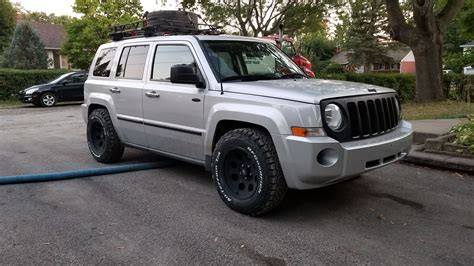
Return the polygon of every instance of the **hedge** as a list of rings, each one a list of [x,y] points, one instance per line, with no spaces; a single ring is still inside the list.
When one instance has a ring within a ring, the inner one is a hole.
[[[353,73],[331,74],[326,74],[322,73],[317,75],[317,78],[328,79],[343,80],[364,83],[376,85],[391,88],[397,91],[402,102],[407,102],[414,99],[416,90],[416,79],[415,75],[409,74],[399,74],[393,73],[389,74],[379,73]],[[465,79],[463,75],[459,74],[448,74],[444,76],[444,87],[447,98],[454,100],[463,100]]]
[[[13,98],[16,93],[21,90],[34,85],[44,84],[53,79],[69,71],[65,70],[28,70],[6,69],[0,69],[0,100],[5,100]]]

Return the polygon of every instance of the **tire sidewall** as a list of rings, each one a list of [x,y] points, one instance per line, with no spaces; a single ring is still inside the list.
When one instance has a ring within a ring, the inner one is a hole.
[[[212,163],[212,174],[219,194],[224,201],[232,208],[239,210],[247,210],[252,209],[259,205],[265,197],[268,186],[268,169],[266,169],[262,149],[256,145],[253,141],[246,139],[230,138],[216,148],[213,154]],[[226,191],[227,187],[225,184],[225,172],[224,165],[226,154],[238,147],[243,148],[251,154],[258,170],[258,179],[255,193],[248,199],[243,200],[236,198]]]
[[[89,149],[94,158],[100,159],[105,155],[108,148],[109,142],[109,133],[107,130],[106,122],[103,116],[94,112],[92,112],[88,119],[87,128],[87,141]],[[92,126],[94,122],[97,122],[101,124],[103,130],[104,136],[104,151],[100,154],[94,151],[93,146],[91,142]]]

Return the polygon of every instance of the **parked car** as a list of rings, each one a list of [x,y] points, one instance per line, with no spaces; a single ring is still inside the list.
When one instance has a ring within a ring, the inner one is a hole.
[[[88,77],[88,73],[84,71],[78,71],[76,72],[71,72],[63,75],[45,84],[32,86],[23,90],[18,93],[18,97],[21,102],[27,103],[31,103],[37,106],[49,107],[54,106],[57,102],[68,101],[84,101],[84,84]]]
[[[206,167],[212,174],[218,193],[227,206],[234,210],[249,215],[259,215],[274,209],[282,202],[288,189],[311,189],[325,186],[353,178],[363,173],[395,162],[406,156],[412,144],[412,124],[402,120],[399,98],[394,90],[377,86],[351,82],[311,79],[284,53],[274,45],[259,38],[206,34],[193,30],[187,34],[183,29],[179,35],[160,34],[160,28],[156,28],[156,36],[138,37],[106,43],[100,46],[91,65],[88,79],[85,84],[85,102],[82,106],[83,117],[88,126],[86,134],[89,150],[95,160],[105,163],[119,162],[125,147],[141,149]]]

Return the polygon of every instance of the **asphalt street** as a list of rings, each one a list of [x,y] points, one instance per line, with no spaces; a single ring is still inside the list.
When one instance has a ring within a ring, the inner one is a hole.
[[[228,209],[219,197],[209,174],[201,167],[181,163],[170,168],[61,181],[11,185],[0,185],[0,264],[236,264],[405,264],[453,264],[474,265],[474,177],[463,173],[450,172],[399,163],[367,173],[357,179],[325,188],[307,191],[291,191],[279,209],[263,217],[253,218],[241,215]],[[104,166],[92,160],[87,148],[84,123],[81,116],[79,105],[65,105],[47,109],[32,107],[0,109],[0,176],[61,171]],[[144,162],[162,159],[149,153],[127,149],[122,163]]]

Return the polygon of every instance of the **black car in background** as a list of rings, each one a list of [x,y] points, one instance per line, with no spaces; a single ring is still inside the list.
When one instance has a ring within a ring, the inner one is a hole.
[[[49,107],[54,106],[57,102],[66,101],[83,101],[84,88],[84,84],[87,79],[88,73],[81,71],[79,72],[71,72],[63,75],[45,84],[32,86],[19,92],[18,97],[21,102],[27,103],[31,103],[37,106]]]

